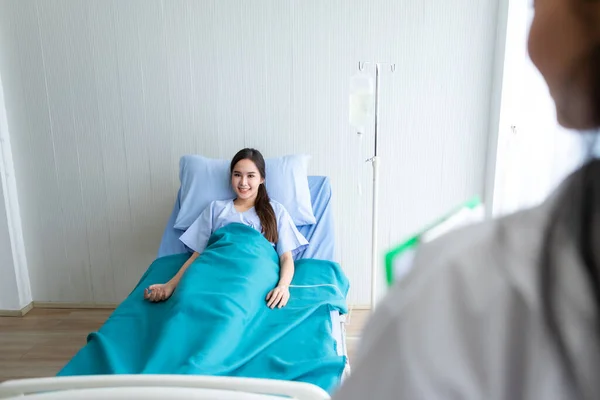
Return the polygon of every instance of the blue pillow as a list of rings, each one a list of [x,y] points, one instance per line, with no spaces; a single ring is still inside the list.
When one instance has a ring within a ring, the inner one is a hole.
[[[185,230],[194,222],[205,208],[214,200],[223,200],[235,198],[235,194],[230,184],[229,160],[217,159],[212,159],[197,155],[187,155],[180,158],[180,179],[181,183],[180,204],[180,210],[175,221],[174,228]],[[266,159],[266,175],[265,184],[270,197],[284,206],[297,226],[316,224],[316,220],[313,212],[308,181],[308,163],[311,157],[307,155],[289,155],[283,157]]]

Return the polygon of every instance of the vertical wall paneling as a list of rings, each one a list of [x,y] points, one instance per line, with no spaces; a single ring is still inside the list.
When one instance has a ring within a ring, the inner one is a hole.
[[[371,165],[364,161],[373,154],[373,129],[359,136],[348,125],[348,84],[360,61],[395,61],[397,72],[382,74],[380,135],[381,175],[380,253],[444,211],[474,194],[483,195],[498,1],[459,0],[449,3],[400,0],[174,0],[90,1],[76,0],[0,0],[2,31],[2,73],[10,129],[33,296],[37,301],[118,302],[124,298],[156,255],[160,237],[179,186],[178,163],[180,156],[191,153],[227,158],[244,146],[258,147],[268,157],[294,153],[312,154],[310,173],[330,176],[332,185],[338,259],[352,281],[351,303],[368,304],[370,283]]]
[[[41,27],[37,5],[34,1],[3,2],[3,14],[11,27],[15,53],[10,61],[15,64],[14,75],[6,76],[7,70],[2,71],[4,81],[15,85],[12,90],[5,86],[5,98],[11,134],[17,179],[19,201],[21,206],[24,235],[33,296],[43,298],[62,298],[60,293],[66,293],[70,287],[68,272],[64,267],[67,263],[65,244],[64,221],[59,196],[59,189],[50,112],[48,102],[49,96],[43,46],[41,39]],[[80,292],[86,292],[88,287],[85,281],[78,283],[79,288],[73,295],[73,299],[84,295]]]
[[[215,100],[219,94],[219,88],[217,82],[220,67],[217,56],[218,50],[219,29],[224,30],[229,27],[219,27],[216,18],[216,7],[221,3],[216,0],[203,0],[199,1],[188,1],[189,13],[191,17],[190,26],[190,49],[191,65],[193,126],[191,134],[194,138],[194,147],[186,149],[184,154],[196,152],[211,157],[218,157],[219,129],[217,117],[217,104]]]
[[[4,100],[4,86],[0,75],[0,277],[0,310],[19,310],[27,304],[23,304],[26,298],[31,303],[31,296],[25,260],[19,260],[24,254],[24,247],[21,240],[21,248],[16,247],[17,238],[21,233],[20,213],[18,207],[17,191],[12,156],[12,150],[8,128],[8,116]],[[12,36],[7,26],[0,25],[0,49],[7,43],[6,38]],[[11,68],[4,55],[0,54],[0,65],[6,65],[7,70]],[[21,275],[26,278],[26,282],[20,282]],[[0,20],[0,24],[5,21]]]
[[[259,148],[268,156],[271,149],[265,146],[270,146],[268,129],[271,125],[269,111],[267,107],[268,102],[266,89],[267,85],[267,56],[266,45],[272,39],[267,36],[267,26],[269,22],[266,18],[269,2],[254,2],[240,2],[239,18],[240,24],[242,49],[240,62],[241,74],[241,83],[243,90],[243,104],[242,117],[245,146]],[[280,41],[282,37],[274,37],[272,41]],[[278,141],[278,137],[273,137],[274,142]],[[278,69],[286,66],[277,65]],[[285,19],[285,15],[281,15],[282,19]],[[290,45],[290,41],[283,41]]]
[[[80,144],[83,139],[75,125],[75,112],[73,105],[75,101],[73,89],[72,70],[76,67],[70,62],[73,58],[67,3],[53,0],[46,2],[38,2],[37,7],[40,33],[46,77],[46,85],[50,117],[51,147],[53,151],[56,170],[56,186],[60,211],[57,217],[61,220],[62,230],[63,239],[59,246],[65,251],[66,283],[70,288],[70,297],[91,301],[93,297],[90,272],[85,210],[83,206]]]
[[[171,119],[170,136],[171,160],[176,161],[178,154],[185,154],[196,147],[196,138],[200,134],[194,131],[195,124],[193,111],[195,107],[193,101],[194,83],[192,73],[191,44],[191,25],[195,19],[190,10],[189,2],[185,0],[168,1],[169,7],[163,5],[165,26],[166,46],[168,50],[167,65],[167,70],[169,94],[169,102]],[[171,167],[173,191],[177,190],[179,181],[178,169]]]
[[[12,80],[4,83],[0,77],[0,135],[0,173],[2,182],[0,192],[0,234],[0,274],[3,278],[0,282],[0,309],[9,310],[18,310],[30,303],[32,299],[24,242],[20,205],[18,199],[18,184],[15,174],[15,163],[12,150],[15,146],[15,139],[11,140],[11,134],[8,127],[8,119],[16,119],[20,121],[15,127],[17,132],[23,131],[23,93],[21,89],[19,80]],[[20,76],[17,47],[14,38],[14,29],[13,22],[5,14],[0,14],[0,66],[0,70],[7,70],[16,76]],[[4,93],[15,92],[15,105],[10,108],[6,107]],[[4,5],[1,1],[0,8]]]
[[[105,250],[110,247],[106,185],[105,181],[108,177],[105,172],[98,104],[97,84],[95,78],[95,63],[89,28],[90,14],[86,5],[81,2],[73,2],[61,12],[65,12],[66,32],[78,32],[77,35],[68,34],[67,48],[71,50],[67,59],[70,75],[71,109],[74,131],[72,140],[77,146],[76,153],[72,156],[77,159],[79,174],[79,190],[67,195],[80,197],[82,209],[78,217],[83,227],[85,243],[83,248],[88,258],[86,265],[89,271],[90,302],[98,298],[115,298],[115,290],[113,268],[110,252]]]
[[[148,154],[148,168],[149,172],[152,204],[146,215],[150,225],[148,235],[145,239],[148,252],[155,250],[161,235],[156,235],[164,226],[167,221],[168,213],[172,205],[173,199],[163,195],[172,189],[172,180],[171,168],[173,164],[171,146],[171,111],[169,93],[167,67],[167,60],[168,56],[166,38],[164,3],[141,1],[138,7],[145,11],[140,16],[138,29],[140,37],[140,64],[143,81],[144,129],[144,140],[147,144]],[[158,218],[157,213],[163,216]]]
[[[88,12],[88,28],[94,76],[92,84],[96,86],[96,104],[98,115],[98,135],[104,175],[105,199],[98,198],[98,203],[105,201],[109,248],[98,247],[99,250],[108,254],[112,267],[111,271],[113,296],[95,299],[106,302],[124,296],[130,288],[126,272],[135,264],[130,256],[129,242],[133,234],[129,173],[129,161],[127,157],[124,122],[120,82],[121,77],[116,42],[116,23],[114,2],[90,2]],[[93,263],[93,269],[106,267]]]

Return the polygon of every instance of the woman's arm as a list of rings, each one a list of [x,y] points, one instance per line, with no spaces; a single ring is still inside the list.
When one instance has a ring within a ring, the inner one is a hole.
[[[294,262],[291,251],[283,253],[280,257],[280,278],[277,287],[270,291],[266,298],[268,307],[273,308],[277,307],[281,308],[285,306],[290,298],[289,287],[294,275]]]
[[[194,252],[190,257],[184,264],[177,273],[168,283],[169,284],[170,284],[175,288],[179,283],[183,275],[192,263],[197,259],[200,254],[198,252]]]
[[[155,284],[148,287],[144,292],[144,298],[150,301],[155,302],[163,301],[168,299],[172,294],[179,283],[183,275],[192,263],[198,258],[199,254],[198,252],[194,252],[188,259],[173,278],[164,284]]]
[[[285,252],[280,258],[280,277],[279,281],[278,286],[282,285],[288,287],[290,285],[294,275],[294,261],[291,252]]]

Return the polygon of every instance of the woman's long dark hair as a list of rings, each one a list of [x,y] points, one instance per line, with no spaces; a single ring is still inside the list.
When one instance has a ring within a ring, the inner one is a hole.
[[[271,205],[269,196],[264,183],[259,186],[254,207],[262,225],[262,232],[267,240],[272,243],[277,243],[278,239],[277,222],[274,210]],[[235,166],[239,161],[246,159],[251,160],[257,168],[261,178],[266,179],[266,172],[265,161],[262,155],[258,150],[250,148],[246,148],[239,151],[233,158],[230,165],[230,174],[232,174]]]
[[[589,285],[589,291],[596,306],[596,318],[600,323],[600,160],[595,156],[597,140],[590,140],[587,162],[570,178],[555,204],[545,232],[544,244],[541,256],[541,292],[544,317],[559,355],[564,365],[564,369],[573,383],[577,394],[583,396],[579,374],[576,369],[560,323],[561,317],[558,304],[559,299],[556,295],[557,281],[561,275],[559,269],[576,267],[571,265],[561,265],[557,263],[555,248],[562,245],[561,240],[570,240],[575,247],[583,273]],[[594,121],[600,129],[600,44],[590,55],[585,68],[589,70],[591,85],[590,99],[593,105]],[[598,339],[600,342],[600,324],[597,328]]]

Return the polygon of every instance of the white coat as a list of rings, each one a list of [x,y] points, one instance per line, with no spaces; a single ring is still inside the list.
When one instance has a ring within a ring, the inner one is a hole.
[[[567,377],[543,319],[539,281],[539,262],[544,230],[556,195],[538,207],[496,220],[458,230],[421,247],[418,251],[412,271],[378,304],[377,310],[365,329],[358,356],[351,374],[333,398],[339,400],[368,400],[401,399],[416,400],[455,399],[466,400],[575,399],[573,384]],[[596,328],[596,309],[571,239],[563,234],[554,254],[558,266],[556,296],[561,308],[560,318],[568,348],[587,398],[600,398],[600,358],[599,337]]]

